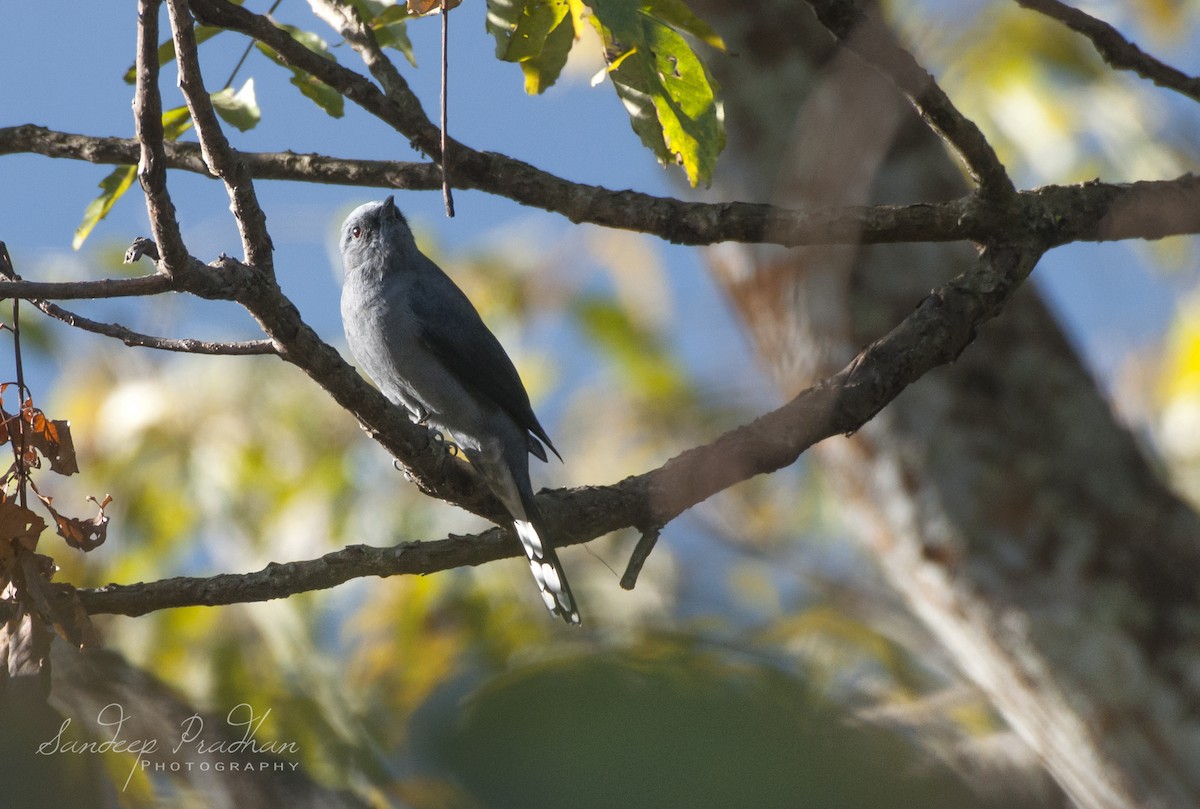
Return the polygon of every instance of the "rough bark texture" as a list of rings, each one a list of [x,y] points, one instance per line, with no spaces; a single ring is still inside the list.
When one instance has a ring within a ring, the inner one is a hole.
[[[852,438],[827,440],[816,449],[838,487],[847,515],[876,556],[888,578],[1032,749],[1067,795],[1084,807],[1195,806],[1200,800],[1200,612],[1200,519],[1159,479],[1126,429],[1117,423],[1081,361],[1034,290],[1027,287],[951,366],[927,374]],[[713,60],[725,93],[730,139],[720,185],[740,198],[791,206],[950,199],[962,194],[962,175],[889,84],[853,58],[837,52],[808,10],[793,2],[696,2],[738,56]],[[785,395],[839,367],[913,308],[928,290],[963,269],[973,258],[969,245],[782,248],[729,246],[711,250],[712,264]]]

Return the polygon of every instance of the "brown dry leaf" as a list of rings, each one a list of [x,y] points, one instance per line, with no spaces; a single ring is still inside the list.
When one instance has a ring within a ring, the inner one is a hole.
[[[92,550],[104,543],[109,519],[103,510],[111,501],[111,497],[106,496],[102,504],[93,498],[88,498],[99,506],[99,513],[91,519],[86,519],[62,516],[52,505],[53,497],[41,494],[35,486],[34,490],[36,495],[50,513],[55,523],[58,534],[64,538],[69,545],[85,552]]]
[[[0,540],[15,540],[28,550],[33,550],[36,546],[38,537],[46,529],[46,523],[39,515],[27,508],[22,507],[14,501],[8,500],[0,503]]]
[[[51,558],[38,554],[22,554],[21,562],[27,591],[39,613],[49,623],[62,638],[78,648],[94,647],[99,645],[98,636],[72,585],[49,582],[50,577],[56,568]]]
[[[426,14],[436,10],[440,10],[442,4],[442,0],[408,0],[407,4],[411,13],[418,15]],[[462,0],[446,0],[445,4],[447,9],[451,9],[461,4]]]
[[[28,401],[23,415],[28,428],[26,435],[26,441],[50,462],[51,470],[67,476],[79,472],[68,420],[48,420],[41,411],[32,407]]]

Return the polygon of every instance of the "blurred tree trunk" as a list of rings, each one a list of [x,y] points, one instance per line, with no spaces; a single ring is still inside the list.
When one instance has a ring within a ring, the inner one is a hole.
[[[836,485],[844,510],[893,585],[1036,754],[1065,793],[1083,807],[1200,806],[1200,520],[1156,475],[1125,428],[1118,424],[1071,345],[1030,285],[954,364],[926,376],[853,437],[827,440],[815,451]],[[889,83],[849,55],[838,53],[805,4],[787,0],[695,0],[694,6],[724,35],[732,53],[713,62],[724,93],[730,140],[717,186],[732,197],[796,206],[947,199],[965,193],[962,174]],[[967,267],[974,253],[968,244],[789,249],[725,245],[709,251],[710,264],[786,395],[844,366],[858,350],[896,324],[929,290]]]

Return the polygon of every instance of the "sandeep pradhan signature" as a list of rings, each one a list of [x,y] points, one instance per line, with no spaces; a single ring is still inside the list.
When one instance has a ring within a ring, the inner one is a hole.
[[[122,788],[126,790],[133,774],[137,769],[176,772],[185,768],[185,762],[152,762],[149,758],[159,750],[159,741],[151,738],[125,738],[122,734],[125,724],[131,717],[120,703],[113,702],[103,707],[97,714],[97,726],[111,730],[111,736],[104,740],[81,741],[64,738],[72,722],[69,717],[64,720],[55,736],[39,745],[37,751],[38,755],[75,754],[133,754],[135,761]],[[202,756],[213,755],[226,756],[243,754],[268,755],[295,754],[299,752],[296,742],[262,742],[255,737],[270,713],[270,709],[259,715],[248,703],[241,703],[230,710],[226,717],[228,727],[242,729],[241,738],[221,738],[215,742],[204,739],[204,719],[196,713],[181,722],[181,731],[177,741],[171,748],[171,757],[178,758],[182,750]],[[217,762],[199,762],[199,769],[234,770],[296,769],[299,764],[292,762],[260,762],[239,764],[222,760]],[[186,761],[186,769],[190,771],[195,763]]]

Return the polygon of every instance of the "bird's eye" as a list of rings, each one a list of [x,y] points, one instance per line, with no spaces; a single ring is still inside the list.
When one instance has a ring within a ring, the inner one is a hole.
[[[350,231],[353,238],[357,239],[361,237],[363,232],[362,227],[358,226],[353,226]]]

